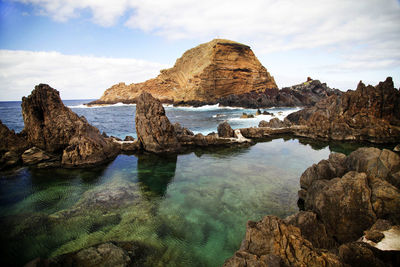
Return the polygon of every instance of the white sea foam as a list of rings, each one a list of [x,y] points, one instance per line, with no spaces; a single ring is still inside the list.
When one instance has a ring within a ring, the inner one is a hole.
[[[72,106],[67,106],[70,108],[102,108],[111,107],[128,106],[136,106],[136,104],[125,104],[121,102],[119,102],[115,104],[95,105],[90,105],[90,106],[83,104]]]
[[[218,104],[214,104],[216,105],[205,105],[197,107],[191,106],[177,106],[173,108],[175,108],[183,110],[198,111],[203,111],[222,110],[242,110],[246,108],[239,107],[221,106]],[[250,110],[252,109],[247,109]]]
[[[274,114],[274,116],[270,115],[258,115],[253,117],[255,118],[241,118],[239,117],[228,119],[228,121],[245,122],[259,122],[263,120],[268,121],[269,121],[273,118],[277,118],[281,120],[283,120],[285,117],[294,112],[301,110],[301,108],[295,107],[297,108],[293,108],[285,110],[281,110],[274,112],[273,111],[273,110],[268,109],[269,111],[270,112]]]

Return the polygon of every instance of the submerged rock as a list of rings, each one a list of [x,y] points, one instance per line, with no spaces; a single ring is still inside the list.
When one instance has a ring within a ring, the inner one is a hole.
[[[165,113],[165,111],[160,101],[156,99],[150,94],[144,91],[139,97],[136,109],[136,116],[135,120],[136,126],[136,131],[139,139],[145,151],[157,153],[162,153],[177,152],[180,150],[181,146],[177,138],[174,126],[170,122]]]
[[[97,266],[101,267],[112,266],[118,267],[131,266],[140,266],[146,262],[146,256],[152,252],[150,252],[151,248],[138,242],[117,242],[112,241],[104,243],[98,244],[78,251],[64,254],[48,259],[44,259],[38,258],[25,265],[27,267],[56,266],[65,267],[69,266],[88,267]]]
[[[56,154],[62,154],[61,165],[64,167],[89,166],[105,162],[115,157],[119,151],[118,147],[110,140],[102,136],[97,128],[90,125],[84,117],[80,117],[63,104],[58,91],[45,84],[39,84],[32,92],[30,96],[22,98],[22,112],[25,126],[24,131],[26,133],[28,142],[34,146],[48,152]]]

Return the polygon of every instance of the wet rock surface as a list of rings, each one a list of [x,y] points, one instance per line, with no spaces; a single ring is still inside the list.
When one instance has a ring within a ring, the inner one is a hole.
[[[393,240],[398,238],[400,219],[400,191],[396,182],[392,181],[393,174],[398,172],[400,160],[395,152],[373,148],[361,148],[348,155],[332,153],[328,160],[323,160],[307,169],[302,175],[300,181],[299,202],[303,211],[288,217],[284,221],[270,215],[258,222],[248,221],[246,235],[240,248],[233,257],[227,260],[224,266],[270,266],[268,260],[273,254],[275,266],[398,266],[400,262],[400,249]]]
[[[293,123],[299,125],[305,125],[306,127],[296,133],[301,136],[333,140],[342,140],[365,141],[380,143],[397,143],[400,138],[400,94],[399,90],[395,88],[391,77],[388,77],[384,82],[380,82],[377,86],[365,86],[361,81],[354,92],[350,90],[340,95],[333,95],[320,101],[313,107],[307,108],[291,114],[287,118]]]
[[[63,104],[58,91],[45,84],[39,84],[32,92],[30,96],[22,98],[22,110],[25,126],[24,131],[30,144],[47,152],[57,154],[61,154],[61,165],[64,167],[89,166],[105,162],[115,157],[119,151],[118,147],[110,140],[102,136],[97,128],[90,125],[84,117],[80,117],[73,112]]]

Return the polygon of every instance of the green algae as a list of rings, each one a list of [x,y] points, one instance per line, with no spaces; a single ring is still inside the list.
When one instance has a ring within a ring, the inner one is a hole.
[[[2,197],[8,201],[0,206],[2,226],[4,230],[0,237],[10,246],[4,250],[6,262],[21,265],[36,257],[51,257],[70,252],[107,241],[137,241],[149,248],[142,266],[218,266],[238,248],[245,232],[245,225],[248,220],[258,220],[268,214],[284,217],[295,212],[300,175],[306,168],[322,159],[327,158],[331,148],[326,143],[318,144],[290,139],[277,139],[269,142],[259,143],[251,147],[231,148],[200,149],[188,154],[167,157],[145,154],[134,156],[121,155],[112,163],[97,169],[92,173],[88,170],[63,170],[43,171],[31,170],[28,178],[16,177],[9,181],[9,196],[6,191]],[[13,198],[15,188],[26,188],[25,198]],[[13,188],[18,179],[25,179],[31,183]]]

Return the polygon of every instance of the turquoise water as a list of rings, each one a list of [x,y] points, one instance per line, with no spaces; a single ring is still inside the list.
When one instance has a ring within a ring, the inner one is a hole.
[[[196,150],[188,154],[169,157],[161,157],[149,154],[133,155],[120,155],[110,164],[90,170],[39,170],[23,168],[18,173],[0,178],[0,209],[2,230],[1,234],[2,244],[8,244],[2,251],[2,261],[19,265],[39,256],[50,257],[69,252],[98,243],[112,240],[125,241],[138,241],[151,248],[152,254],[147,257],[146,266],[219,266],[238,249],[244,234],[247,220],[258,220],[268,214],[284,217],[297,211],[296,201],[300,175],[310,165],[328,157],[331,149],[324,144],[310,145],[295,139],[276,139],[249,147],[206,150]]]
[[[162,157],[150,154],[120,155],[111,163],[91,169],[58,169],[40,170],[32,168],[23,168],[14,173],[0,173],[0,239],[2,246],[0,253],[0,266],[20,266],[37,257],[51,257],[70,252],[99,243],[109,241],[135,241],[149,249],[144,261],[144,266],[219,266],[238,249],[243,238],[247,220],[258,220],[269,214],[285,217],[297,211],[297,193],[301,173],[312,164],[328,157],[330,150],[347,153],[355,149],[355,145],[318,143],[302,140],[281,138],[258,143],[252,146],[229,148],[196,149],[189,153],[166,157]],[[227,120],[235,127],[255,126],[261,118],[246,120],[238,119],[244,110],[210,106],[199,109],[166,107],[169,118],[199,132],[215,131],[219,122]],[[104,131],[117,136],[134,135],[134,106],[116,106],[97,108],[84,108],[79,106],[82,101],[72,101],[66,103],[74,106],[73,110]],[[0,103],[0,119],[17,132],[23,128],[19,102]],[[291,111],[271,109],[277,113]]]

